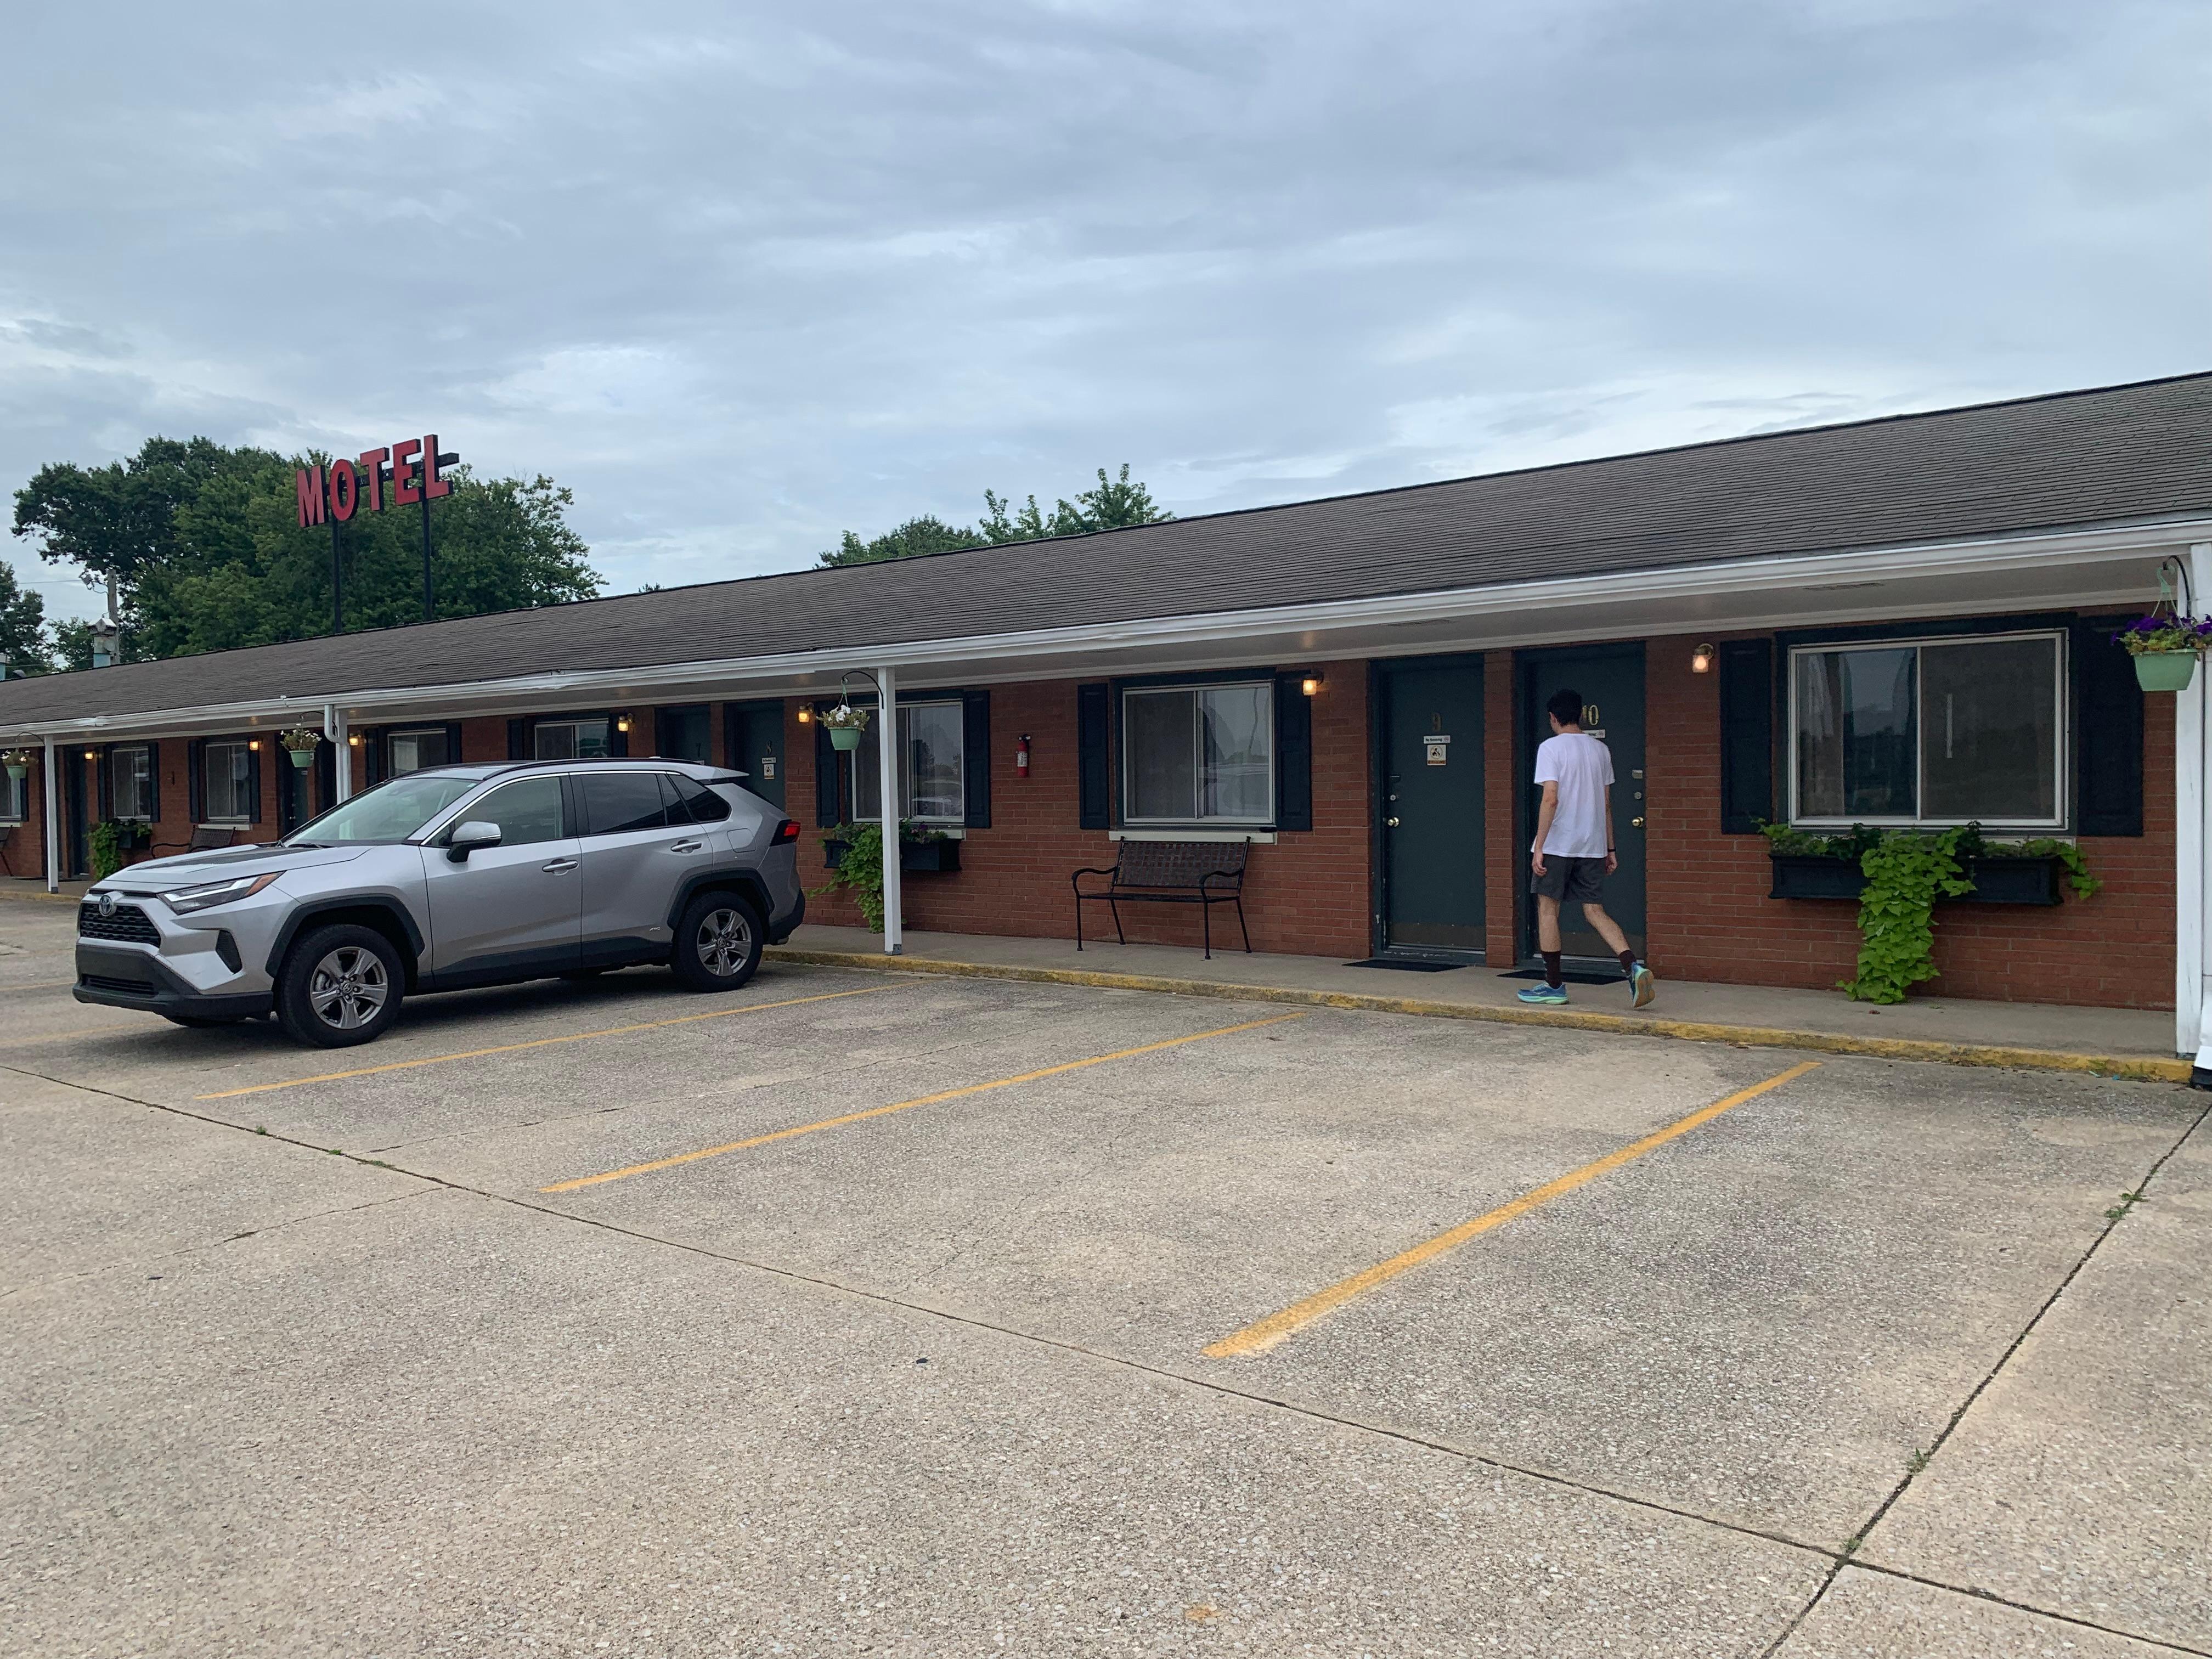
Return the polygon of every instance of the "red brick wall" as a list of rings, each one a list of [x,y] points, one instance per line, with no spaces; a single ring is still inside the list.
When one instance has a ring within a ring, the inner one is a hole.
[[[1069,876],[1077,867],[1112,866],[1117,847],[1106,832],[1079,829],[1076,684],[1060,681],[994,687],[991,695],[992,826],[967,831],[957,873],[907,875],[902,884],[904,921],[909,929],[1065,938],[1074,936]],[[1371,877],[1365,666],[1357,662],[1324,665],[1324,687],[1314,702],[1314,830],[1283,833],[1279,843],[1250,849],[1244,909],[1256,951],[1358,957],[1370,951]],[[815,815],[814,729],[796,723],[796,703],[786,705],[787,810],[806,826],[800,853],[802,877],[812,886],[827,878]],[[1139,904],[1122,910],[1131,941],[1197,945],[1201,932],[1196,908]],[[859,926],[856,908],[842,892],[809,899],[811,921]],[[1091,906],[1085,924],[1087,937],[1113,939],[1112,923],[1104,906]],[[1236,940],[1234,912],[1217,906],[1212,917],[1217,947]],[[1031,738],[1031,769],[1026,780],[1015,774],[1015,745],[1025,732]]]
[[[1719,832],[1719,676],[1690,672],[1691,637],[1650,641],[1647,647],[1649,929],[1650,960],[1661,972],[1692,980],[1827,988],[1852,973],[1858,946],[1856,905],[1844,901],[1773,901],[1765,838]],[[2172,698],[2146,698],[2144,836],[2081,839],[2081,851],[2105,888],[2087,902],[2069,897],[2057,908],[1942,904],[1937,908],[1935,954],[1941,977],[1918,988],[1921,995],[2170,1008],[2174,946]]]

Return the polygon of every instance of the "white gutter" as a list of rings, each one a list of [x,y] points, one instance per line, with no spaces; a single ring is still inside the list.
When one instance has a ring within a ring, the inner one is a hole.
[[[1625,606],[1746,592],[1799,592],[1844,580],[1850,584],[1983,575],[2051,564],[2166,556],[2212,533],[2212,519],[2173,523],[1726,562],[1658,571],[1532,580],[1510,584],[951,638],[449,683],[34,722],[11,728],[30,735],[83,733],[149,726],[210,728],[294,714],[312,702],[337,701],[356,715],[480,701],[561,697],[608,691],[643,697],[657,688],[727,678],[802,678],[894,665],[915,670],[975,659],[1153,648],[1358,628],[1378,629],[1474,619],[1587,604]],[[1584,629],[1553,636],[1577,639],[1600,636]]]

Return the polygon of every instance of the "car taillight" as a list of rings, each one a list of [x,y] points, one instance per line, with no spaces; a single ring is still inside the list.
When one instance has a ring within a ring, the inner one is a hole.
[[[801,826],[797,821],[787,818],[780,823],[773,837],[772,845],[794,843],[799,840],[801,831]]]

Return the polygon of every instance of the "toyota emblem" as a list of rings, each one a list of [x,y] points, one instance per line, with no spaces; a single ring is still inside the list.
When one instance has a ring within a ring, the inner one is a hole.
[[[117,908],[116,896],[112,891],[100,895],[99,904],[99,913],[104,918],[112,918]]]

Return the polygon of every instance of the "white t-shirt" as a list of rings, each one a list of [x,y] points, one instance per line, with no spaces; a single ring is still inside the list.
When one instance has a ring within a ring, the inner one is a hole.
[[[1609,750],[1602,741],[1582,732],[1557,734],[1542,743],[1536,752],[1534,779],[1538,784],[1558,783],[1558,805],[1541,850],[1544,854],[1563,857],[1603,859],[1608,853],[1605,789],[1615,781]]]

